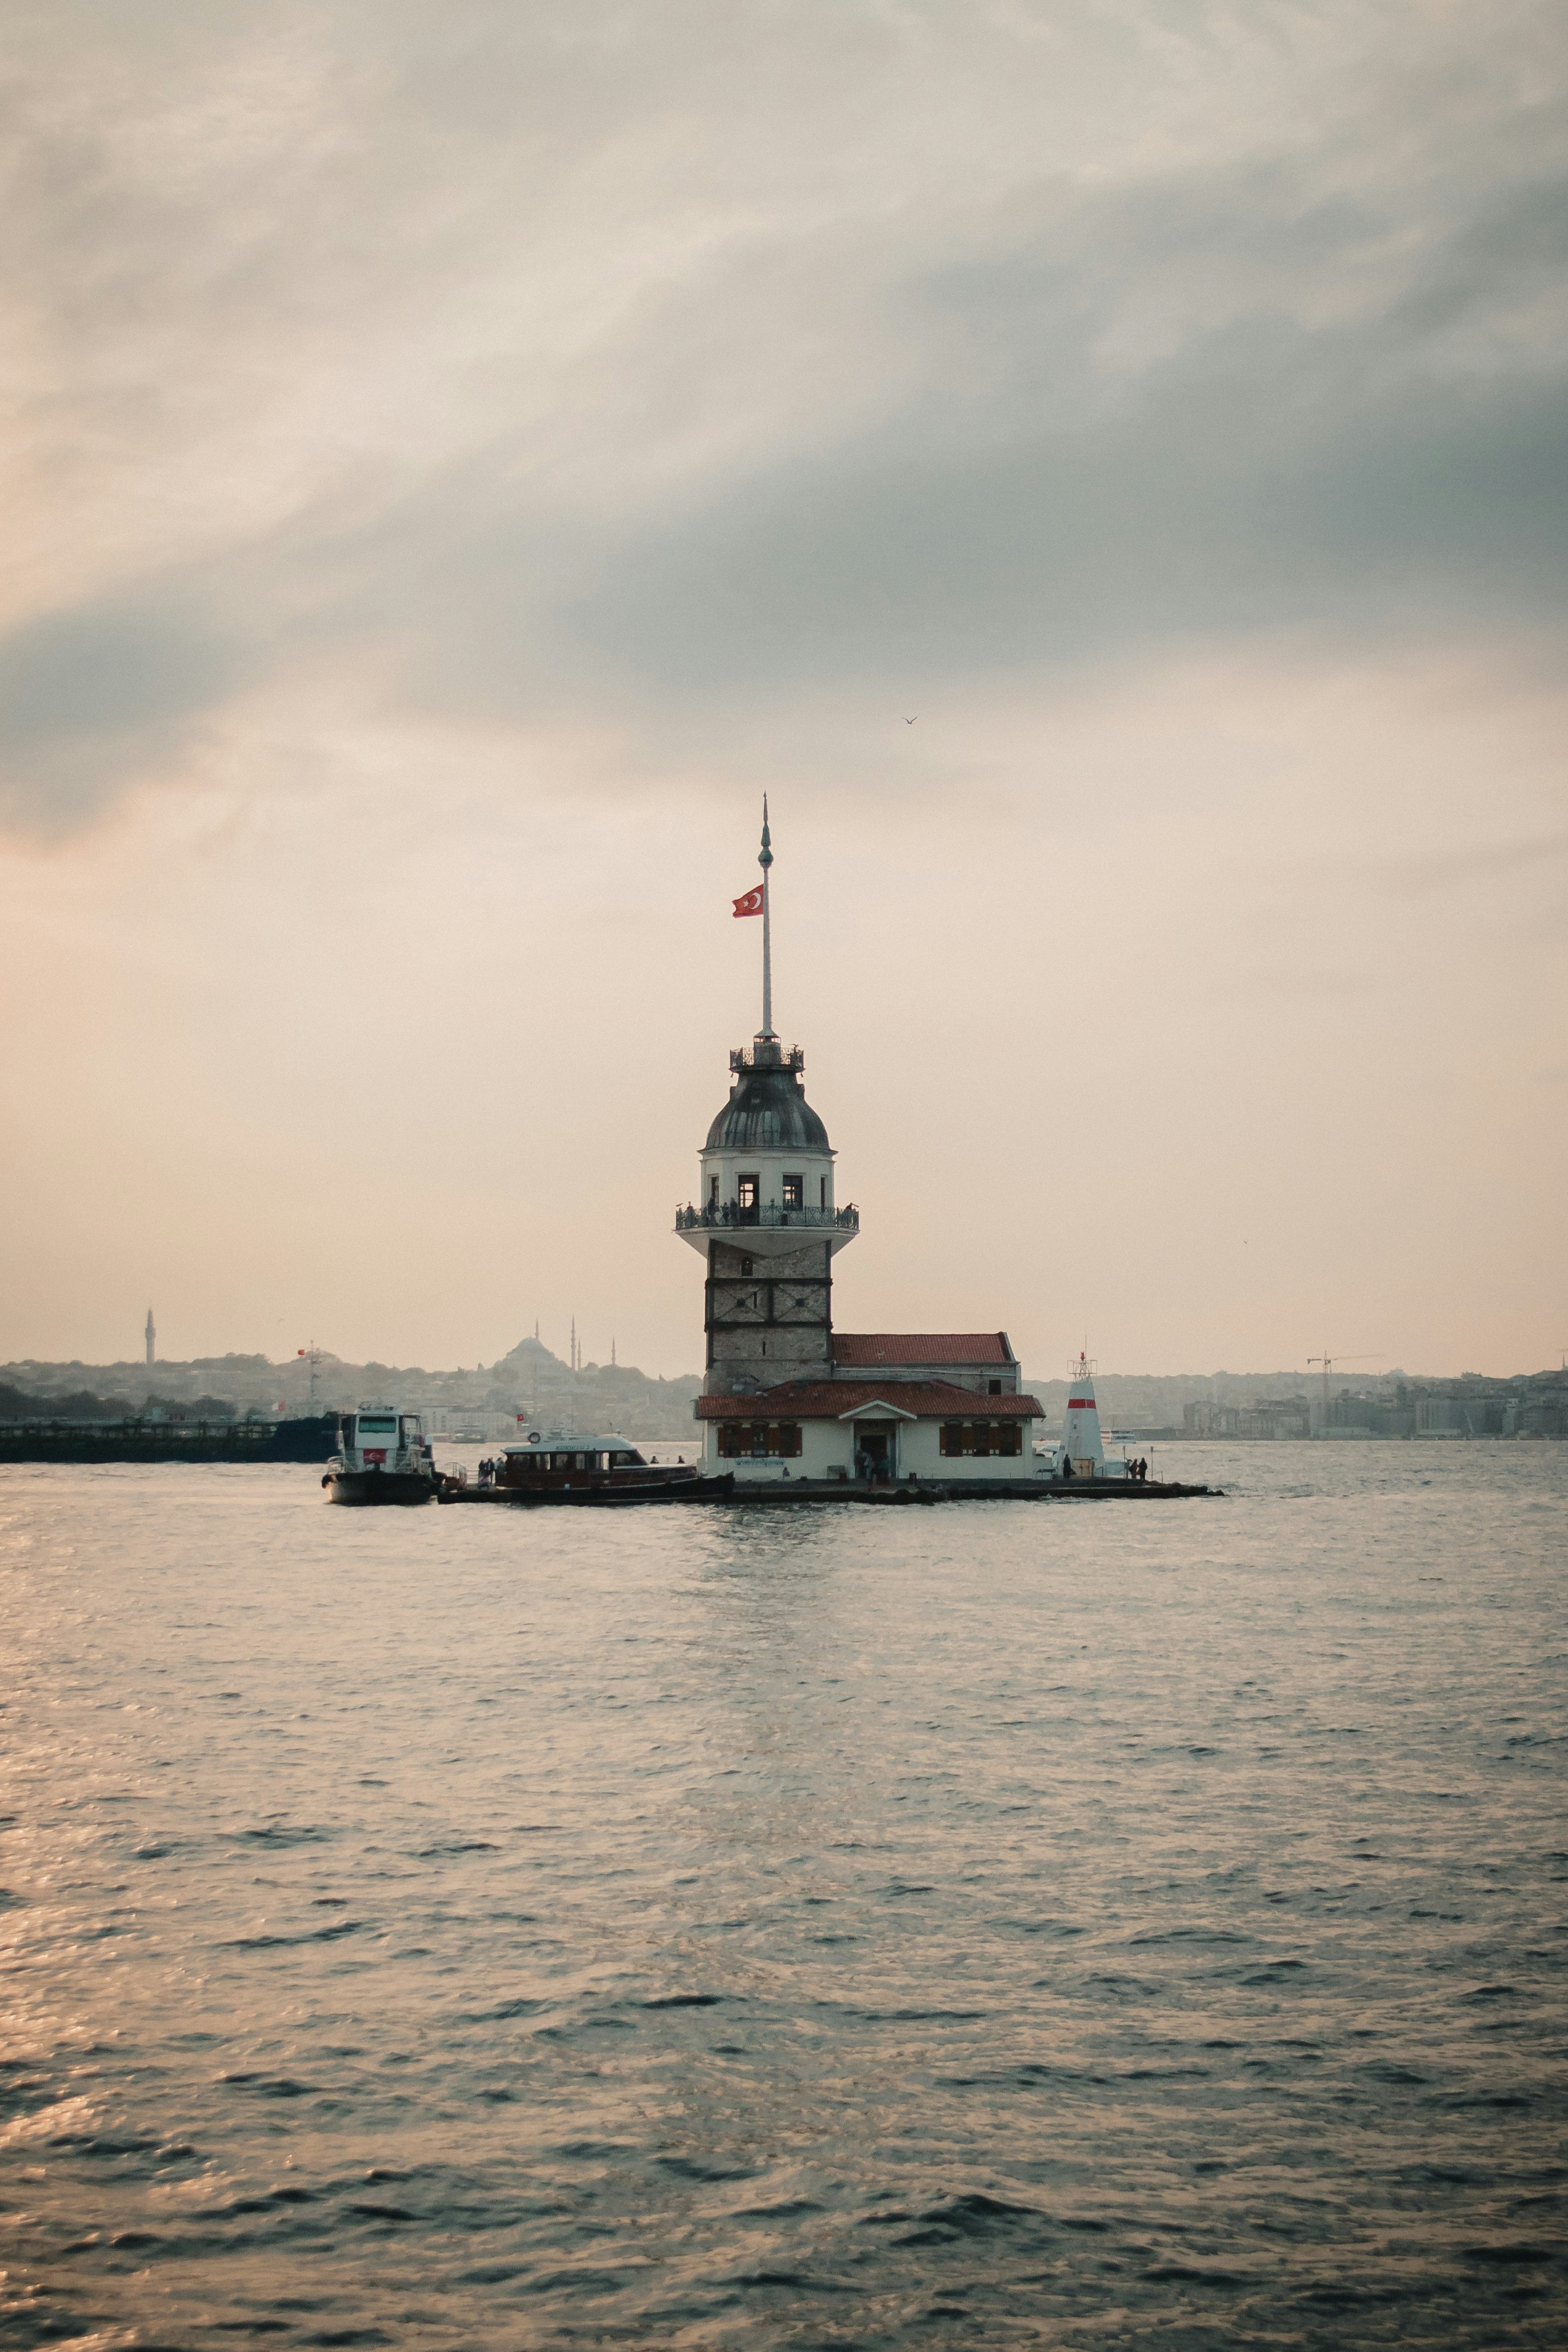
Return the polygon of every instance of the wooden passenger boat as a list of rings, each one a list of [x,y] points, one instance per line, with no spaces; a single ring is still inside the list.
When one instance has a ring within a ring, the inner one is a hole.
[[[734,1490],[734,1475],[708,1476],[698,1465],[652,1464],[622,1436],[530,1432],[527,1440],[507,1444],[492,1461],[483,1465],[477,1484],[444,1480],[440,1499],[444,1502],[491,1502],[515,1504],[612,1505],[720,1500]]]

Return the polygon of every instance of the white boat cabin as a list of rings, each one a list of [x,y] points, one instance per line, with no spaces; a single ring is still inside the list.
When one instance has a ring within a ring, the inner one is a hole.
[[[389,1473],[417,1474],[427,1468],[432,1450],[423,1435],[421,1414],[384,1404],[363,1404],[340,1420],[340,1445],[343,1467],[350,1472],[380,1469]]]
[[[546,1473],[586,1473],[646,1466],[645,1457],[622,1436],[529,1432],[526,1440],[507,1444],[500,1450],[507,1463]]]

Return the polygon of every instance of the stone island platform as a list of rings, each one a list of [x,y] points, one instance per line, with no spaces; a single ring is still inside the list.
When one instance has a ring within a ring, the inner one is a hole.
[[[847,1503],[871,1506],[914,1505],[978,1501],[1015,1501],[1070,1503],[1112,1500],[1221,1498],[1225,1490],[1207,1485],[1082,1478],[1064,1483],[1051,1478],[1021,1478],[984,1480],[915,1479],[890,1484],[873,1481],[792,1479],[737,1481],[725,1500],[773,1507],[806,1503]]]

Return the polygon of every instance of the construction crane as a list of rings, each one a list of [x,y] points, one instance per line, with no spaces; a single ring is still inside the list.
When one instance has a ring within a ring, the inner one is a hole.
[[[1321,1364],[1322,1368],[1323,1405],[1322,1434],[1326,1437],[1329,1425],[1330,1396],[1330,1377],[1334,1364],[1354,1361],[1380,1360],[1379,1351],[1371,1351],[1357,1355],[1344,1355],[1331,1357],[1326,1353],[1307,1359],[1309,1365]]]

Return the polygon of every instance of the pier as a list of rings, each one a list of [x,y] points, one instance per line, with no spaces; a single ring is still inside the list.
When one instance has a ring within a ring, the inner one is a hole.
[[[952,1502],[1008,1501],[1072,1504],[1115,1500],[1128,1502],[1161,1499],[1223,1498],[1224,1489],[1200,1484],[1079,1477],[1068,1482],[1044,1478],[870,1481],[802,1478],[737,1481],[732,1486],[706,1479],[654,1492],[624,1492],[585,1486],[544,1494],[444,1479],[438,1497],[442,1503],[490,1505],[511,1508],[600,1507],[630,1508],[657,1504],[776,1507],[807,1504],[860,1505],[868,1507],[929,1506]]]

